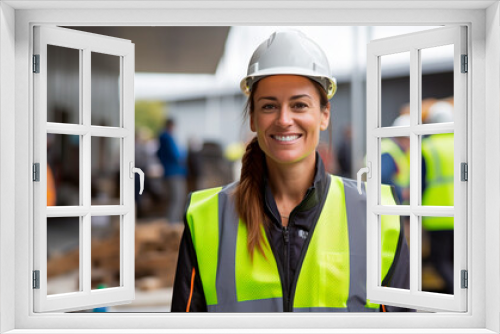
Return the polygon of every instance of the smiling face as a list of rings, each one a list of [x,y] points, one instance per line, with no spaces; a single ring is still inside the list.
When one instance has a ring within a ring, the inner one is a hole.
[[[253,96],[253,109],[250,113],[250,122],[251,130],[257,133],[259,145],[266,155],[268,161],[280,164],[287,164],[305,161],[314,164],[315,158],[314,153],[319,141],[320,130],[326,130],[329,123],[330,108],[329,103],[325,108],[321,108],[320,95],[315,85],[306,77],[290,75],[277,75],[267,77],[259,81]]]

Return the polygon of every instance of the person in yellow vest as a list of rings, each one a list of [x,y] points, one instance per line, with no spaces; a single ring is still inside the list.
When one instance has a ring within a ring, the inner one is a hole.
[[[422,140],[422,205],[441,206],[454,206],[454,137],[453,133],[430,135]],[[422,227],[427,230],[430,240],[430,261],[445,282],[444,293],[453,294],[453,246],[454,222],[453,217],[422,217]],[[453,107],[449,102],[439,101],[430,107],[426,123],[453,122]]]
[[[178,312],[374,312],[400,310],[370,302],[366,296],[366,193],[358,195],[356,182],[328,174],[317,151],[320,133],[328,128],[330,120],[330,101],[336,90],[336,80],[331,77],[327,58],[317,44],[298,31],[276,32],[256,49],[250,61],[246,77],[241,81],[241,89],[248,97],[246,110],[251,129],[257,135],[248,145],[242,160],[241,180],[227,186],[194,192],[190,196],[185,216],[185,229],[180,248],[173,293],[171,311]],[[409,255],[400,220],[394,216],[384,216],[381,223],[381,285],[409,289]],[[395,204],[391,188],[383,187],[384,204]]]
[[[381,183],[395,186],[396,193],[399,201],[401,203],[407,204],[409,197],[409,186],[410,176],[409,157],[408,153],[410,142],[408,137],[396,137],[392,138],[383,138],[381,141]],[[392,126],[410,126],[409,114],[403,114],[396,118]]]

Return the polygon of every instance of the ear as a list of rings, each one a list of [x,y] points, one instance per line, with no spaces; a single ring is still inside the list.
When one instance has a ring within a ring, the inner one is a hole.
[[[329,101],[325,109],[322,110],[321,113],[320,130],[322,131],[326,130],[328,128],[330,116],[330,103]]]
[[[254,124],[254,120],[253,113],[250,113],[250,117],[249,121],[250,125],[250,128],[252,132],[256,132],[255,126]]]

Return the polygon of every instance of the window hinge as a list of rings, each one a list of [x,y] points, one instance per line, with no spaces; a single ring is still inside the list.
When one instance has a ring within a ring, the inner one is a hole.
[[[461,163],[461,181],[468,181],[468,164],[466,163]]]
[[[468,271],[466,270],[461,270],[461,288],[464,289],[468,288]]]
[[[34,163],[33,166],[33,181],[38,182],[40,181],[40,164],[38,163]]]
[[[37,55],[33,55],[33,73],[40,73],[40,55],[36,54]]]
[[[468,73],[468,56],[464,54],[462,55],[461,56],[461,73]]]
[[[40,289],[40,271],[38,270],[34,270],[33,273],[33,289]]]

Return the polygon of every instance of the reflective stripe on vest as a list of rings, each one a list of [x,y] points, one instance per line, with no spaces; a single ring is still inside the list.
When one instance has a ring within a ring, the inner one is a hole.
[[[191,197],[190,205],[186,215],[198,261],[200,275],[209,311],[228,312],[270,312],[283,311],[282,287],[276,262],[263,229],[266,259],[260,252],[255,251],[253,263],[247,250],[247,235],[246,226],[238,219],[231,196],[236,183],[223,189],[219,188],[194,193]],[[311,238],[300,272],[296,287],[293,305],[293,310],[298,312],[311,311],[343,312],[352,311],[379,311],[379,304],[372,304],[366,300],[366,196],[360,196],[357,192],[355,181],[332,177],[326,201]],[[391,267],[397,249],[400,229],[399,216],[382,216],[382,279]],[[389,204],[395,204],[389,187],[383,187],[383,197],[391,196],[383,202]]]
[[[422,205],[443,206],[454,206],[454,134],[436,134],[428,137],[422,140],[422,155],[425,160],[426,168],[426,187],[422,197]],[[453,230],[454,226],[454,221],[453,217],[422,217],[422,226],[427,230]]]
[[[392,157],[397,167],[397,173],[394,182],[398,187],[404,188],[409,187],[410,179],[409,157],[403,151],[396,142],[388,138],[384,138],[381,142],[381,154],[387,153]]]

